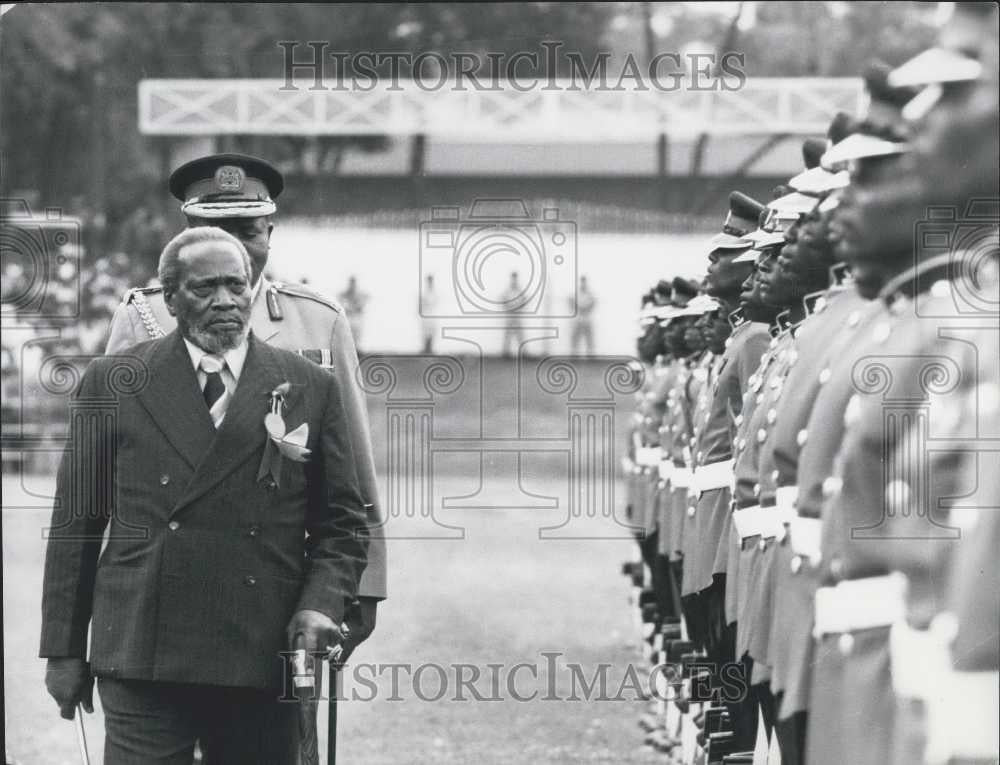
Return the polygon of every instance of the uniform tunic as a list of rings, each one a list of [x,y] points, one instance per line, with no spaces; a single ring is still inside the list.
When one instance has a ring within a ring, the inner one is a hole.
[[[770,339],[765,324],[744,321],[735,327],[731,336],[727,339],[725,351],[717,361],[709,388],[710,395],[700,398],[700,406],[696,413],[697,442],[695,448],[695,463],[698,467],[732,460],[736,428],[735,419],[741,413],[744,393],[748,386],[749,379],[757,367]],[[714,575],[726,573],[729,549],[728,527],[732,496],[731,487],[726,486],[703,491],[698,499],[697,512],[699,537],[702,551],[698,569],[698,579],[701,589],[710,586]]]

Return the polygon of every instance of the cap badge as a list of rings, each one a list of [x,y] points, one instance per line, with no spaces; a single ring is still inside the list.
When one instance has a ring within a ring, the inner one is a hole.
[[[216,187],[221,191],[228,192],[237,192],[241,190],[244,184],[245,176],[243,169],[237,166],[229,165],[225,165],[220,167],[216,170],[214,178]]]

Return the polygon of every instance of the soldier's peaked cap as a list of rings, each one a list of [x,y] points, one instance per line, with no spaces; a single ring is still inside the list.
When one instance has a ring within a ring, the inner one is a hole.
[[[804,141],[802,147],[802,153],[804,164],[806,169],[811,169],[819,166],[821,157],[825,152],[827,148],[826,142],[822,140],[814,138],[809,138]]]
[[[745,238],[746,234],[755,229],[761,213],[765,206],[740,191],[732,191],[729,197],[729,210],[721,232],[714,237],[709,244],[710,250],[725,249],[746,249],[751,245]]]
[[[672,285],[675,304],[682,301],[684,305],[698,294],[699,287],[697,282],[678,276],[672,280]]]
[[[275,200],[284,188],[283,175],[272,165],[261,158],[235,153],[226,153],[206,156],[187,162],[172,173],[169,180],[170,193],[182,202],[182,212],[196,217],[207,218],[258,217],[273,214],[276,210]]]
[[[868,66],[864,74],[865,85],[872,100],[885,103],[900,108],[910,101],[916,94],[916,90],[910,87],[905,87],[893,84],[890,75],[892,68],[887,64],[881,61],[873,61]]]

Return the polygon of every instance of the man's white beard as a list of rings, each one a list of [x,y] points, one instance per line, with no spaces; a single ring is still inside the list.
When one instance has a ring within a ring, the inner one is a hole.
[[[249,330],[249,326],[247,322],[239,332],[230,332],[216,333],[205,331],[191,327],[187,328],[187,338],[194,344],[206,352],[213,354],[222,354],[239,346],[247,337]]]

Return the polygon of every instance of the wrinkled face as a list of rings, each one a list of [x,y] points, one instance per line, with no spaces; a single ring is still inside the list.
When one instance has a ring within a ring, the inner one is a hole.
[[[706,291],[710,296],[719,298],[734,297],[739,294],[742,285],[753,269],[753,264],[748,262],[734,263],[735,258],[746,250],[727,249],[710,252],[706,280]]]
[[[241,241],[247,251],[250,258],[252,271],[252,284],[256,284],[267,263],[269,252],[269,241],[273,227],[270,216],[242,218],[202,219],[192,217],[188,219],[188,227],[203,226],[212,226],[223,229]]]
[[[163,293],[169,312],[176,317],[180,333],[197,346],[211,353],[222,353],[238,345],[247,333],[250,310],[250,289],[244,260],[234,245],[223,242],[198,242],[182,248],[179,257],[179,278],[177,292]]]

